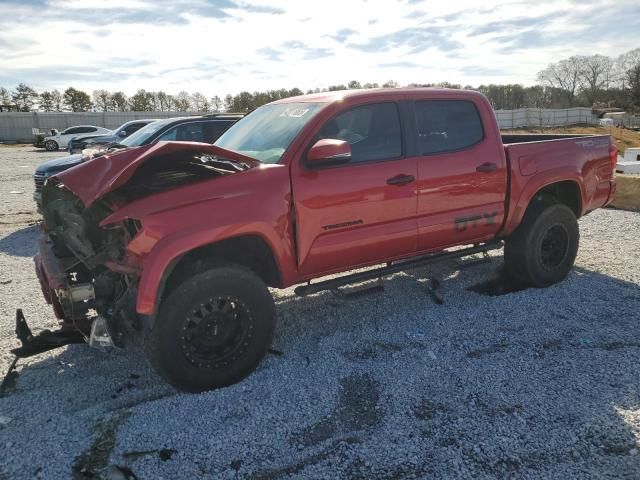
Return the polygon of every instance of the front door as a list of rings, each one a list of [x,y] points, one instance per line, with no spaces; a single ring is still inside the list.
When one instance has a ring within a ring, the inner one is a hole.
[[[295,201],[298,265],[301,275],[313,276],[412,254],[416,251],[417,232],[416,219],[416,183],[417,173],[416,158],[406,158],[400,116],[399,106],[393,102],[384,102],[353,107],[334,116],[321,127],[314,141],[321,138],[341,139],[351,143],[352,159],[346,164],[310,169],[303,167],[297,169],[292,179],[293,196]]]

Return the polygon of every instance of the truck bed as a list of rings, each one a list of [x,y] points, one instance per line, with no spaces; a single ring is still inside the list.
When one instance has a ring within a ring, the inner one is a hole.
[[[507,134],[501,136],[510,170],[510,195],[508,201],[508,220],[504,229],[509,234],[519,223],[530,198],[545,185],[556,184],[563,181],[567,188],[579,188],[580,205],[575,205],[574,211],[578,217],[596,208],[604,206],[611,199],[613,186],[611,155],[610,149],[612,145],[609,135],[557,135],[535,134]]]
[[[525,143],[556,140],[595,136],[590,134],[501,134],[502,143],[506,145],[508,144]]]

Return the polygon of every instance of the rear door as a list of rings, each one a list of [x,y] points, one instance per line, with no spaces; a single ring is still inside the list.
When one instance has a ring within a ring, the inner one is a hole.
[[[503,221],[507,175],[506,161],[501,142],[496,141],[497,133],[487,131],[496,122],[491,118],[482,118],[481,111],[488,115],[492,113],[488,108],[480,109],[471,99],[453,99],[421,100],[413,102],[413,116],[418,147],[417,168],[418,172],[417,195],[418,251],[425,251],[489,239],[497,233]]]
[[[310,276],[381,261],[415,253],[417,236],[416,221],[416,158],[407,158],[399,105],[394,102],[380,102],[351,107],[337,114],[322,125],[309,147],[320,138],[342,139],[350,142],[353,156],[349,163],[310,169],[304,166],[292,171],[292,185],[296,216],[296,233],[300,274]]]

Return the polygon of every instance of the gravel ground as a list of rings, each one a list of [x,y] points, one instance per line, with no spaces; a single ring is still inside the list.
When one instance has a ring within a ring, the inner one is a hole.
[[[455,262],[388,278],[384,292],[349,300],[325,293],[298,300],[291,290],[275,291],[279,319],[272,354],[246,381],[226,389],[197,395],[180,394],[163,384],[139,355],[118,351],[103,353],[84,346],[71,346],[20,362],[18,376],[0,400],[0,478],[125,478],[121,473],[129,471],[139,479],[210,478],[496,478],[640,478],[640,377],[637,369],[640,358],[640,256],[638,252],[640,213],[601,209],[581,220],[581,245],[576,267],[565,282],[544,290],[529,289],[490,297],[477,290],[495,292],[501,262],[499,251],[490,263],[462,267]],[[38,163],[57,154],[37,152],[30,147],[0,147],[0,308],[0,367],[4,372],[12,359],[7,350],[15,346],[13,319],[15,308],[22,307],[34,331],[55,326],[54,316],[42,298],[32,266],[37,229],[30,174]],[[424,289],[428,273],[441,279],[444,305],[436,305]]]

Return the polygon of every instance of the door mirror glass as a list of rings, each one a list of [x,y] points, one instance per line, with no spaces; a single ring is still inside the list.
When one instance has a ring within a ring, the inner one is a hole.
[[[307,159],[310,166],[313,165],[335,164],[348,162],[351,158],[351,147],[347,141],[335,139],[320,139],[312,146],[307,155]]]
[[[118,136],[123,138],[127,136],[127,132],[125,130],[121,130],[118,132]]]

